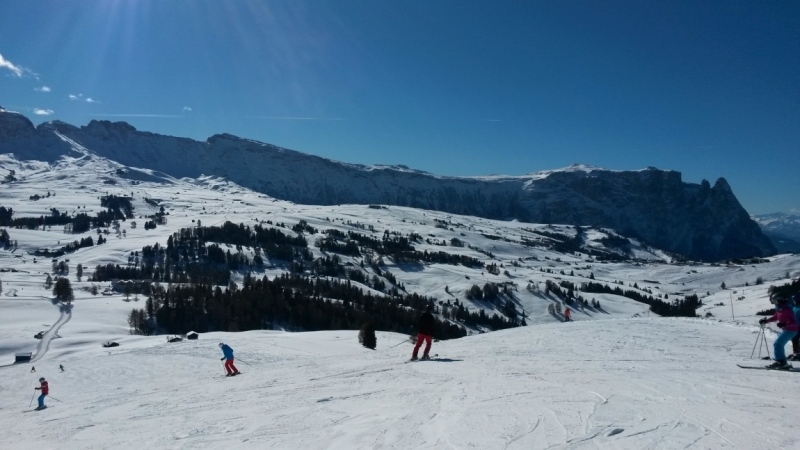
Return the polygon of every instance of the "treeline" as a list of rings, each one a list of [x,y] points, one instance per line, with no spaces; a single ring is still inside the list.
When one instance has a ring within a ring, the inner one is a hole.
[[[316,242],[316,246],[324,251],[351,256],[360,256],[367,248],[381,256],[391,257],[395,263],[418,263],[423,262],[456,265],[463,265],[469,267],[479,267],[484,265],[478,259],[463,255],[458,255],[440,251],[417,251],[412,244],[412,239],[417,240],[420,235],[403,236],[393,235],[387,230],[384,234],[382,239],[377,239],[363,234],[350,231],[346,235],[339,230],[329,229],[323,232],[329,236]]]
[[[259,225],[251,228],[242,224],[236,225],[229,221],[220,226],[184,228],[170,236],[165,247],[157,243],[143,248],[140,255],[136,252],[135,257],[141,256],[140,263],[132,267],[123,267],[111,264],[97,267],[93,275],[93,281],[108,281],[114,279],[130,279],[151,280],[157,282],[211,284],[227,285],[230,280],[230,271],[250,268],[264,264],[262,254],[285,261],[299,260],[298,265],[289,266],[296,271],[306,268],[302,262],[312,258],[305,239],[301,236],[288,236],[274,228],[264,228]],[[254,255],[251,260],[243,251],[243,246],[252,247]],[[232,253],[230,249],[223,249],[218,243],[235,246],[236,251]]]
[[[662,316],[669,317],[696,317],[696,309],[702,306],[702,302],[697,295],[686,296],[682,299],[675,300],[670,303],[665,302],[651,295],[646,295],[634,290],[623,290],[620,286],[611,287],[605,284],[594,282],[582,283],[580,290],[584,292],[593,293],[601,293],[612,294],[626,297],[642,303],[650,305],[650,311]]]
[[[95,245],[93,238],[89,237],[80,239],[80,241],[76,240],[69,244],[54,251],[48,250],[49,249],[35,251],[34,255],[40,256],[56,258],[75,251],[81,248],[91,247]],[[107,241],[101,236],[98,237],[97,246]]]
[[[133,213],[132,198],[110,195],[101,197],[101,205],[108,210],[98,212],[96,216],[90,216],[84,212],[71,216],[52,207],[48,216],[12,218],[14,213],[12,208],[0,207],[0,226],[8,226],[18,228],[36,229],[43,226],[66,225],[70,227],[68,231],[78,234],[86,232],[92,227],[109,227],[114,220],[123,220],[134,217]]]
[[[225,289],[208,285],[174,285],[167,289],[157,286],[147,300],[145,314],[161,329],[169,333],[185,333],[191,330],[202,332],[215,331],[241,331],[257,329],[285,329],[303,331],[344,329],[360,329],[363,324],[371,321],[377,329],[407,334],[415,332],[419,313],[433,300],[414,294],[398,299],[391,299],[374,295],[352,285],[346,280],[332,280],[285,273],[270,280],[268,277],[254,278],[247,275],[241,288],[234,285]],[[437,319],[435,338],[440,339],[458,338],[466,335],[465,329],[449,322]]]

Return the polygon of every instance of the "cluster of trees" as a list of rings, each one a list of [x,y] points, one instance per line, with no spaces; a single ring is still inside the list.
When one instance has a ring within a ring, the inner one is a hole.
[[[203,332],[220,330],[229,331],[240,331],[256,329],[324,330],[341,329],[360,329],[363,324],[370,322],[378,329],[409,334],[415,331],[418,315],[431,300],[423,296],[411,295],[397,299],[373,295],[353,285],[347,280],[324,279],[285,273],[272,279],[246,276],[242,288],[232,284],[225,288],[205,284],[185,285],[173,285],[168,289],[156,285],[146,303],[146,316],[154,319],[157,326],[169,333],[184,333],[190,330]],[[449,322],[437,320],[435,337],[439,339],[457,338],[466,335],[464,328]]]
[[[13,218],[13,209],[0,207],[0,226],[8,226],[19,228],[35,229],[42,226],[69,225],[69,231],[77,234],[86,232],[92,227],[107,227],[115,220],[124,220],[128,218],[133,218],[133,207],[131,203],[132,198],[110,195],[101,197],[101,206],[107,207],[107,211],[99,211],[96,216],[92,217],[85,213],[79,213],[74,216],[70,216],[65,212],[61,212],[55,208],[51,208],[51,214],[47,216]]]
[[[21,228],[34,229],[41,226],[64,225],[72,222],[72,218],[66,213],[61,213],[57,208],[51,208],[51,214],[48,216],[12,218],[14,213],[12,208],[0,207],[0,226],[5,226],[17,228]]]
[[[350,231],[346,234],[337,230],[329,229],[323,232],[329,236],[319,240],[315,243],[321,250],[351,256],[359,256],[368,249],[378,255],[390,257],[397,263],[418,263],[423,262],[456,265],[462,265],[470,267],[479,267],[484,264],[475,258],[464,255],[456,255],[441,251],[430,252],[426,250],[422,252],[416,250],[412,244],[411,236],[407,237],[391,234],[387,229],[381,240],[363,234]]]
[[[589,282],[581,284],[581,291],[595,293],[607,293],[626,297],[642,303],[650,305],[650,311],[662,316],[669,317],[696,317],[696,309],[702,306],[702,302],[697,295],[686,296],[682,299],[673,300],[670,304],[650,295],[646,295],[634,290],[623,290],[619,285],[612,288],[605,284],[594,282]]]
[[[34,253],[38,256],[51,257],[56,258],[64,255],[64,254],[73,252],[79,249],[94,246],[94,241],[92,237],[90,237],[79,239],[65,246],[53,251],[46,249],[42,250],[38,250]],[[102,236],[98,240],[98,246],[101,242]]]
[[[11,245],[11,241],[9,233],[4,229],[3,229],[1,230],[0,231],[0,246],[5,247],[10,247]]]
[[[166,248],[158,244],[143,247],[139,264],[124,267],[111,264],[96,267],[92,281],[108,281],[114,279],[136,279],[160,282],[214,284],[227,285],[230,280],[230,271],[263,264],[262,253],[270,257],[291,262],[295,258],[310,260],[311,254],[303,236],[288,236],[274,228],[264,228],[257,224],[254,228],[227,222],[221,226],[185,228],[169,237]],[[243,246],[253,247],[254,256],[251,260],[243,251]],[[235,246],[236,252],[232,253],[230,249],[224,250],[218,243]]]

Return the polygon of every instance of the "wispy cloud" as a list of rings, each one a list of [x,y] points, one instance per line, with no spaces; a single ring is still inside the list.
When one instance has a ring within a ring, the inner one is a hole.
[[[51,115],[55,112],[54,111],[50,109],[46,109],[34,108],[34,111],[33,111],[35,115]]]
[[[186,116],[180,115],[158,114],[149,114],[127,113],[120,114],[84,114],[84,116],[105,117],[141,117],[164,118],[180,118]]]
[[[13,73],[18,77],[21,77],[23,73],[23,69],[13,64],[7,60],[0,54],[0,68],[5,68],[9,70]]]
[[[187,106],[184,106],[183,109],[183,111],[187,112],[191,112],[192,110],[192,108]]]
[[[70,94],[69,93],[68,98],[73,101],[77,100],[84,101],[88,103],[101,103],[101,102],[90,97],[88,97],[84,98],[82,93],[80,93],[76,95],[74,94]]]
[[[255,119],[278,120],[290,120],[313,121],[343,121],[347,119],[343,118],[331,118],[309,117],[302,117],[280,116],[246,116],[246,118]]]
[[[40,87],[34,88],[35,91],[47,93],[51,92],[51,88],[47,86],[42,86]]]

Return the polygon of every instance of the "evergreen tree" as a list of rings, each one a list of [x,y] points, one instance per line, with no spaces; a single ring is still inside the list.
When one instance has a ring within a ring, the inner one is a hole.
[[[53,295],[62,301],[69,303],[74,299],[73,291],[70,283],[68,279],[60,276],[57,280],[53,289]]]
[[[78,264],[77,268],[76,269],[76,273],[78,281],[82,281],[81,280],[83,273],[83,268],[82,264]]]
[[[361,329],[358,337],[360,345],[361,343],[364,347],[375,350],[377,343],[377,339],[376,337],[374,324],[371,321],[364,324]]]

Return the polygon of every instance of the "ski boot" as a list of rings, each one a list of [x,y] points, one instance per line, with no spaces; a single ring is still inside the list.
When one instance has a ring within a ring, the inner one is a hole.
[[[422,360],[430,360],[430,356],[428,355],[423,355],[421,359]]]
[[[767,366],[768,369],[783,370],[791,369],[793,367],[792,366],[788,364],[786,360],[776,360],[775,362]]]
[[[417,361],[418,359],[419,358],[415,355],[413,355],[410,360],[411,361]]]

